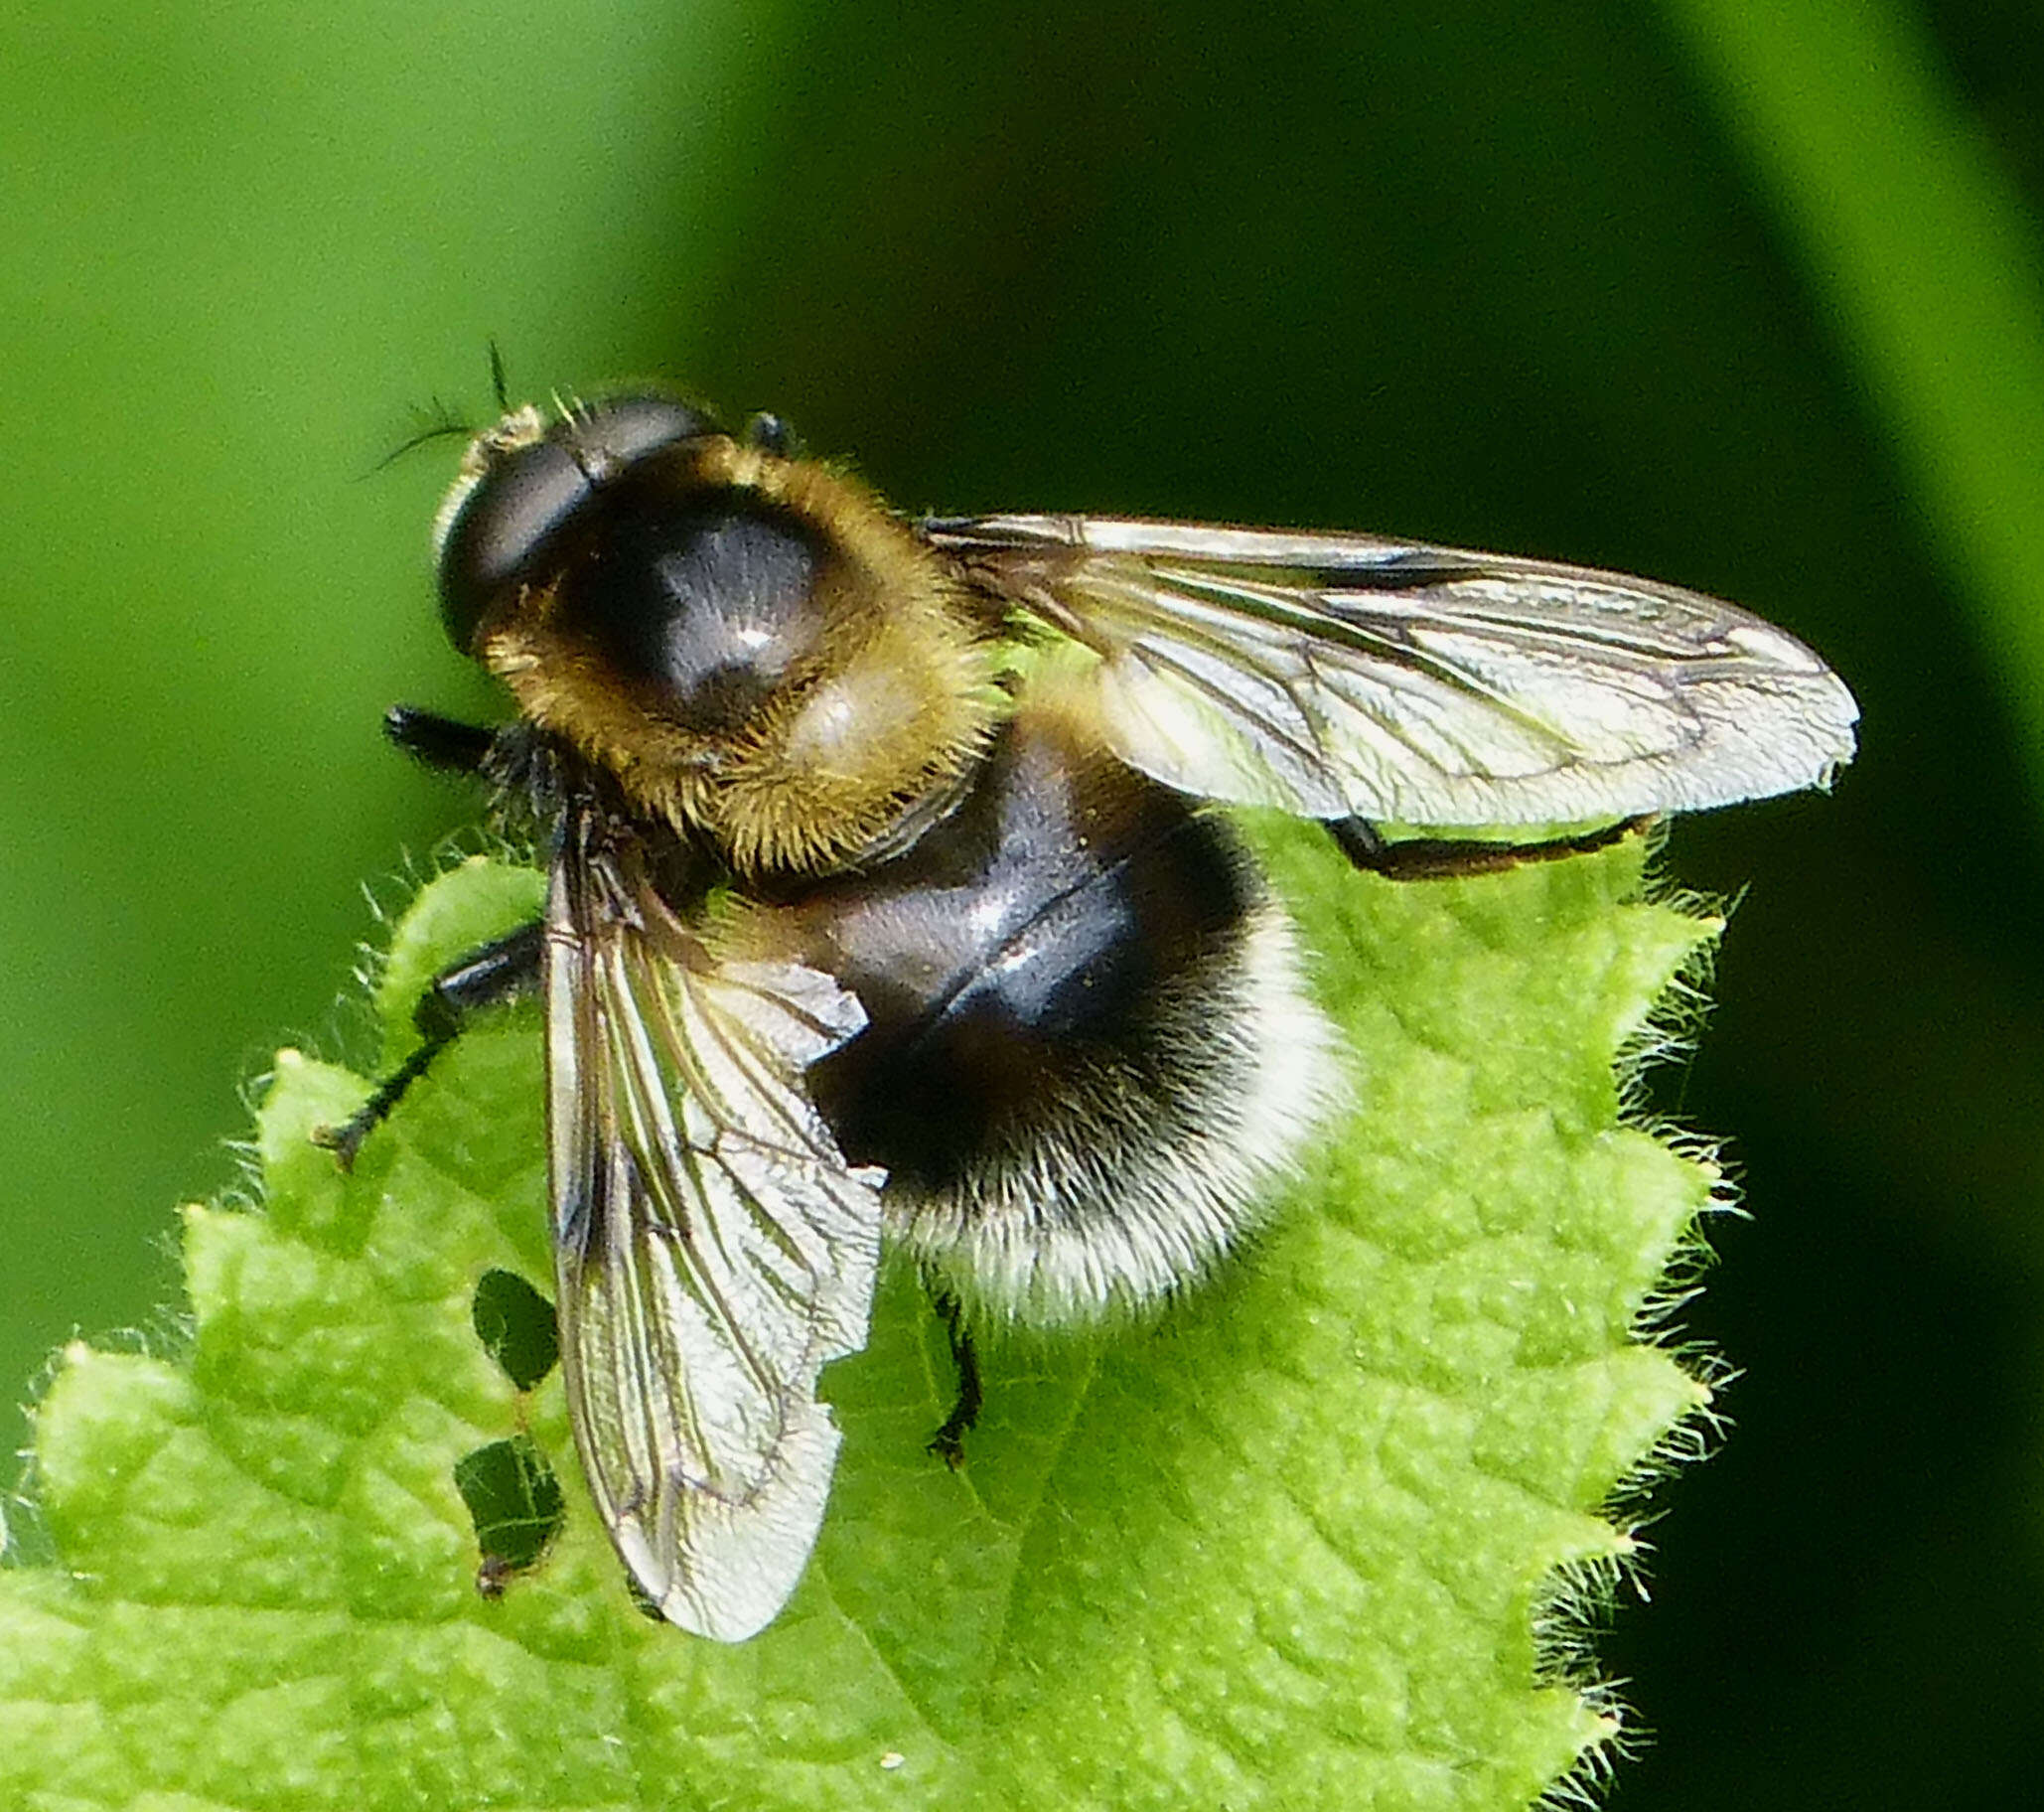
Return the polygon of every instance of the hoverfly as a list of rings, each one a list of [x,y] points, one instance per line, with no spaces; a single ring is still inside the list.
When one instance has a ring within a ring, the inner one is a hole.
[[[423,1002],[420,1051],[330,1141],[349,1157],[475,1006],[533,983],[545,998],[551,1211],[567,1403],[593,1497],[632,1579],[668,1620],[721,1641],[746,1640],[776,1616],[803,1574],[821,1520],[840,1437],[815,1390],[823,1366],[863,1347],[883,1235],[919,1261],[952,1329],[960,1402],[932,1444],[952,1457],[979,1400],[969,1317],[1074,1325],[1153,1302],[1210,1272],[1257,1221],[1260,1203],[1341,1095],[1338,1039],[1308,996],[1286,918],[1217,803],[1264,806],[1326,823],[1355,863],[1397,877],[1466,872],[1608,842],[1640,820],[1822,785],[1853,754],[1854,699],[1810,649],[1741,609],[1666,585],[1569,566],[1359,535],[1053,515],[904,520],[843,472],[801,456],[771,416],[736,434],[663,394],[512,410],[472,439],[436,527],[440,604],[450,639],[510,688],[517,719],[493,730],[401,708],[387,722],[395,742],[426,762],[477,774],[543,828],[552,878],[544,918],[440,978]],[[1382,835],[1381,827],[1604,827],[1517,843]]]

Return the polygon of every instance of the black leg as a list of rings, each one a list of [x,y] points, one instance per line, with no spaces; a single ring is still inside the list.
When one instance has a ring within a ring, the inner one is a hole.
[[[1370,822],[1359,818],[1328,821],[1327,828],[1334,840],[1355,867],[1398,880],[1435,879],[1503,871],[1530,861],[1554,860],[1605,848],[1652,825],[1653,816],[1641,816],[1578,834],[1533,843],[1516,843],[1473,839],[1386,839]]]
[[[498,737],[496,731],[414,707],[394,706],[385,714],[384,733],[399,749],[425,765],[450,772],[481,775]]]
[[[437,977],[420,998],[413,1017],[422,1042],[398,1069],[381,1080],[362,1109],[339,1127],[317,1129],[314,1141],[333,1150],[344,1169],[351,1167],[365,1139],[385,1120],[442,1049],[456,1038],[475,1013],[536,989],[540,979],[544,927],[536,921],[483,947]]]
[[[957,1376],[957,1393],[950,1413],[926,1445],[928,1451],[944,1458],[954,1470],[963,1463],[962,1439],[975,1424],[982,1405],[982,1387],[975,1349],[962,1317],[962,1308],[956,1296],[947,1288],[939,1287],[933,1290],[933,1307],[944,1322]]]

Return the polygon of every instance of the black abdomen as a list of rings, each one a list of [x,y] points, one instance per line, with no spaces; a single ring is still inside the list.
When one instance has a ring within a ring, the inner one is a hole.
[[[1236,957],[1261,886],[1227,823],[1126,769],[1051,713],[1030,713],[1006,726],[968,801],[904,856],[874,872],[820,884],[784,910],[804,961],[834,976],[861,999],[869,1027],[809,1074],[810,1090],[851,1161],[886,1165],[892,1189],[939,1196],[967,1189],[988,1168],[1026,1164],[1050,1123],[1131,1122],[1168,1137],[1173,1107],[1208,1077],[1177,1074],[1203,1061],[1182,1027],[1189,1005]],[[1105,1124],[1095,1128],[1102,1151],[1129,1128]]]

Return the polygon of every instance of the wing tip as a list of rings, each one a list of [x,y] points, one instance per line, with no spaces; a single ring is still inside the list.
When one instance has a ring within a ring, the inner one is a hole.
[[[711,1594],[700,1589],[700,1581],[659,1553],[643,1526],[634,1520],[617,1523],[611,1529],[613,1543],[637,1596],[647,1608],[687,1634],[726,1644],[747,1642],[770,1625],[784,1606],[789,1593],[719,1591]],[[697,1571],[706,1578],[716,1570],[706,1567]]]

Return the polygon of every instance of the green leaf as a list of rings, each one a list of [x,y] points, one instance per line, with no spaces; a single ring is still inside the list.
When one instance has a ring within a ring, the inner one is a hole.
[[[514,1007],[454,1044],[344,1177],[309,1135],[363,1099],[365,1080],[287,1051],[258,1116],[263,1206],[187,1209],[183,1244],[195,1337],[187,1360],[70,1348],[35,1416],[37,1490],[58,1567],[0,1574],[0,1805],[368,1808],[497,1806],[1515,1807],[1595,1764],[1619,1715],[1579,1674],[1581,1603],[1627,1562],[1632,1538],[1607,1516],[1707,1403],[1706,1387],[1638,1332],[1714,1187],[1710,1171],[1620,1122],[1620,1054],[1653,1042],[1652,1007],[1716,927],[1638,898],[1639,845],[1465,882],[1396,885],[1347,871],[1309,827],[1258,828],[1315,953],[1318,985],[1352,1035],[1358,1110],[1326,1139],[1261,1248],[1155,1327],[988,1355],[988,1409],[957,1474],[923,1450],[952,1388],[944,1341],[909,1276],[887,1275],[870,1347],[825,1379],[847,1439],[816,1560],[783,1618],[753,1643],[727,1649],[650,1622],[636,1609],[580,1483],[556,1371],[526,1393],[499,1357],[526,1298],[485,1279],[511,1272],[548,1294],[537,1012]],[[378,999],[395,1029],[433,969],[533,911],[541,886],[530,870],[477,860],[433,882],[400,925]],[[525,1541],[512,1572],[489,1533]],[[554,1534],[548,1468],[566,1504]]]

